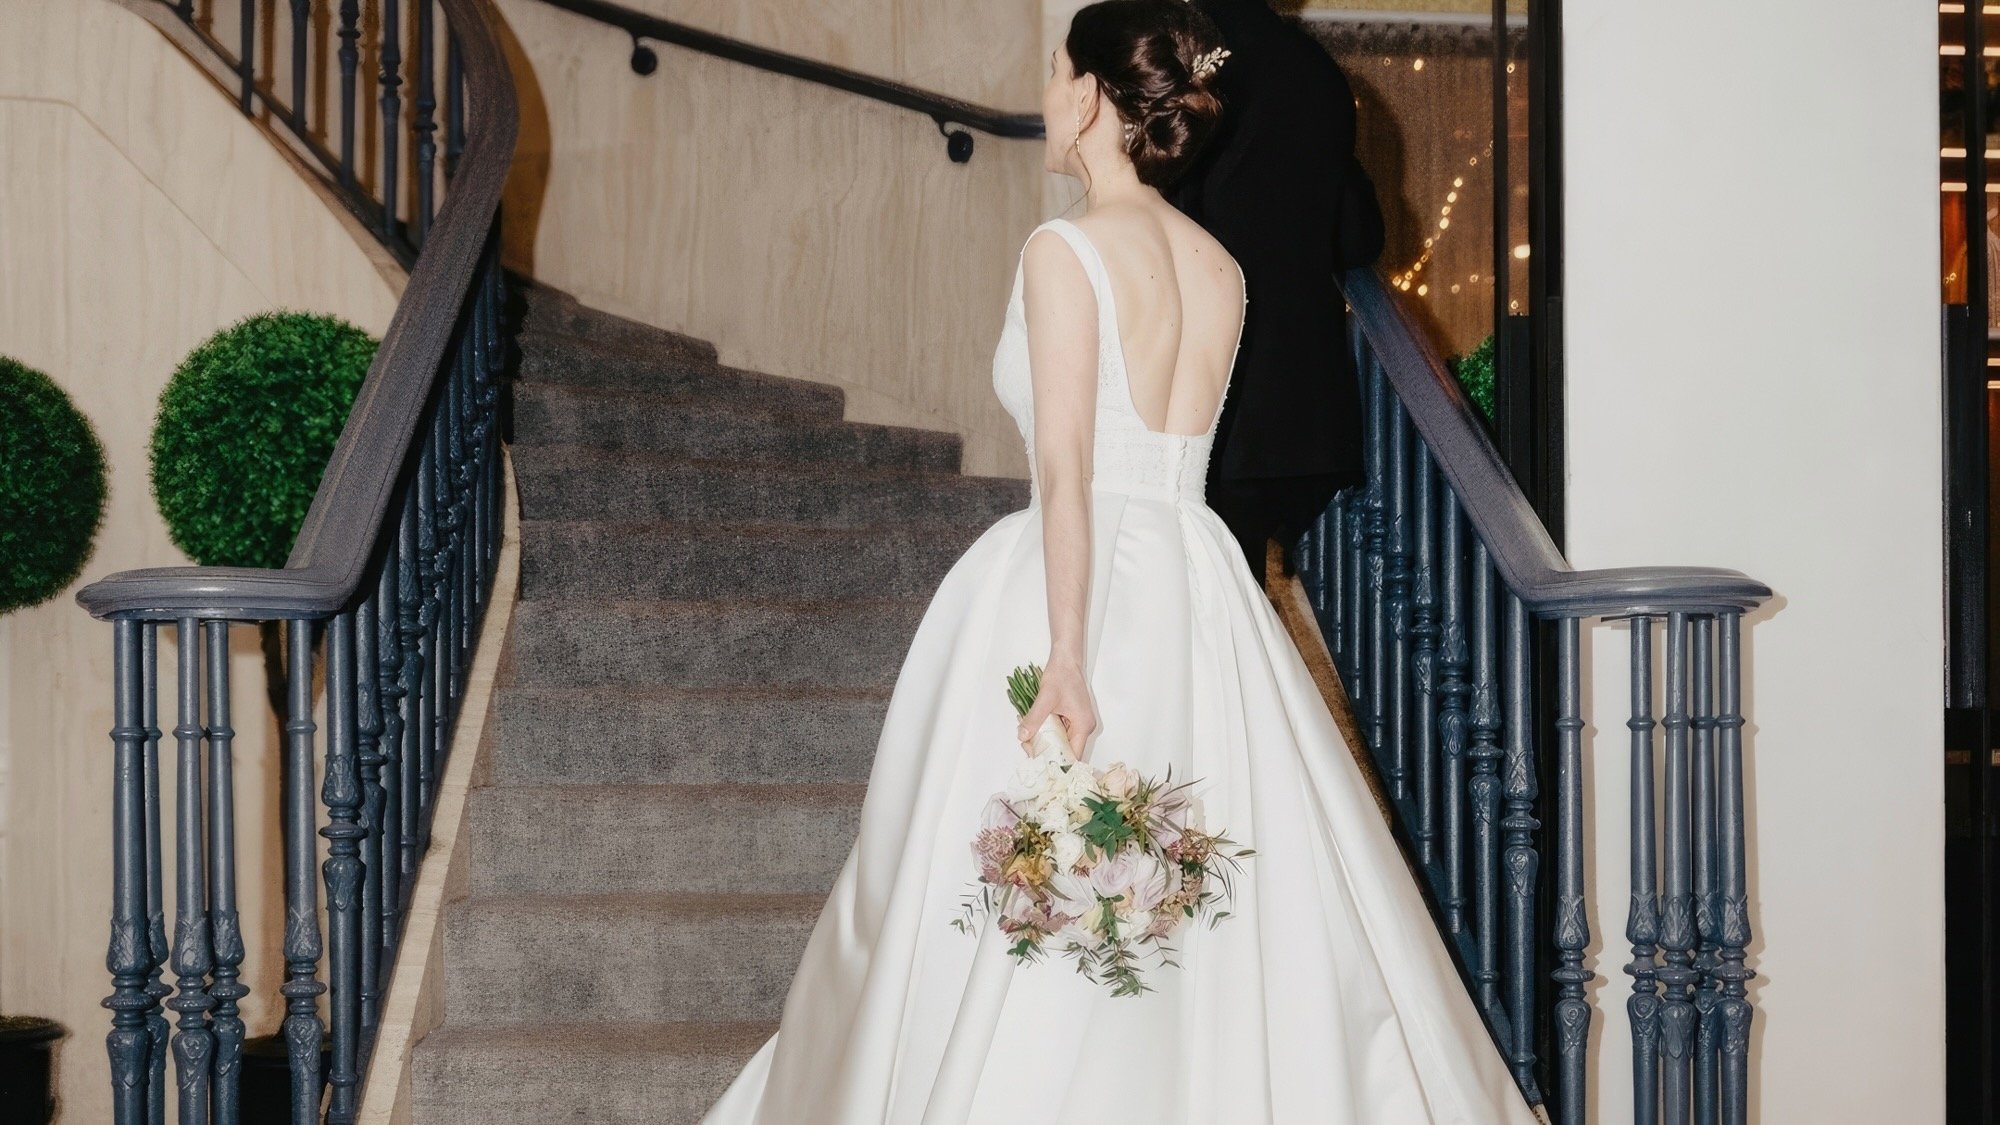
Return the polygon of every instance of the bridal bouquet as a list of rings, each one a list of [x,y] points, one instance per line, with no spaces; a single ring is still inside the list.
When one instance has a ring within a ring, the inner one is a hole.
[[[1074,958],[1079,972],[1121,997],[1148,991],[1140,970],[1147,957],[1175,966],[1172,938],[1187,922],[1204,918],[1212,925],[1227,917],[1232,877],[1253,851],[1204,828],[1201,806],[1189,782],[1145,778],[1121,763],[1100,770],[1075,758],[1059,720],[1051,715],[1033,737],[1033,753],[1018,770],[1010,786],[990,799],[972,847],[981,874],[956,926],[971,933],[983,914],[991,917],[1011,943],[1007,952],[1021,962],[1035,961],[1051,951]],[[1039,690],[1040,668],[1032,665],[1010,674],[1007,693],[1018,714],[1025,715]]]

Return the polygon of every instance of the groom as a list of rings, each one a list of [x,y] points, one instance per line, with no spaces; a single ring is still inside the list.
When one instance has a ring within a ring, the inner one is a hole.
[[[1361,407],[1358,381],[1346,339],[1345,305],[1334,280],[1338,271],[1373,262],[1383,247],[1383,223],[1372,185],[1354,158],[1356,125],[1353,95],[1342,72],[1319,44],[1263,0],[1193,0],[1217,25],[1232,56],[1215,81],[1225,108],[1220,128],[1199,160],[1174,189],[1173,202],[1220,241],[1244,270],[1249,299],[1241,346],[1209,468],[1207,503],[1228,524],[1261,582],[1269,538],[1289,548],[1338,491],[1361,480]]]

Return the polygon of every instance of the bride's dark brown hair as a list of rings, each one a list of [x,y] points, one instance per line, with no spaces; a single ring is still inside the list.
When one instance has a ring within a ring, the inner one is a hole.
[[[1186,0],[1100,0],[1077,11],[1064,44],[1077,75],[1091,75],[1124,124],[1124,147],[1142,182],[1159,189],[1170,185],[1190,164],[1214,131],[1223,109],[1210,84],[1214,72],[1198,78],[1194,72],[1198,59],[1222,47],[1221,34],[1202,12]]]

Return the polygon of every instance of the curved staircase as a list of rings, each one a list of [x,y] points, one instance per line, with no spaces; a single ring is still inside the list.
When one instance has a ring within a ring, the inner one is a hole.
[[[839,389],[721,367],[711,346],[594,312],[551,290],[531,289],[520,344],[512,452],[523,514],[521,584],[481,777],[469,800],[470,886],[446,918],[444,1023],[416,1047],[412,1092],[417,1125],[695,1121],[775,1024],[797,957],[852,838],[887,695],[928,597],[953,561],[994,520],[1026,503],[1025,482],[959,475],[959,440],[953,435],[843,421]]]

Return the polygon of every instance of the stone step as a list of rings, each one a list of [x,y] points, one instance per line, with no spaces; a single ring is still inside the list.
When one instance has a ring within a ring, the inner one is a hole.
[[[867,781],[888,700],[886,689],[844,689],[556,687],[513,684],[497,694],[490,759],[493,784],[709,784],[723,782],[853,783]]]
[[[826,894],[852,845],[865,789],[859,785],[488,786],[471,792],[470,817],[472,894]]]
[[[823,895],[618,895],[594,896],[474,896],[450,907],[445,934],[446,1011],[456,1026],[538,1022],[603,1023],[658,1021],[765,1021],[777,1019],[792,976],[823,902]]]
[[[524,598],[585,597],[681,599],[748,598],[824,600],[872,597],[927,597],[981,532],[972,526],[898,525],[836,529],[598,520],[594,521],[532,521],[523,526],[521,591]]]
[[[430,1033],[414,1050],[411,1091],[415,1120],[425,1125],[551,1125],[568,1122],[596,1125],[695,1125],[776,1026],[765,1022],[717,1023],[539,1024],[530,1026],[444,1027]]]
[[[875,468],[955,473],[959,469],[962,442],[956,435],[920,429],[829,420],[819,417],[718,408],[701,400],[675,401],[670,396],[554,383],[522,383],[514,393],[514,432],[516,446],[552,444],[661,453],[696,459],[825,463]]]
[[[651,349],[559,334],[524,332],[518,339],[517,379],[522,387],[543,384],[634,391],[677,401],[699,402],[760,414],[783,413],[839,421],[844,410],[844,393],[839,387],[719,366],[710,358],[673,349]]]
[[[1027,504],[1027,482],[1006,478],[985,478],[806,465],[694,460],[655,454],[599,450],[574,446],[550,446],[519,449],[513,459],[525,519],[608,519],[777,524],[831,528],[890,523],[924,523],[986,526]]]
[[[520,602],[513,617],[514,682],[545,685],[598,685],[891,687],[926,604],[916,599],[813,603],[751,602],[621,602],[545,599]]]

